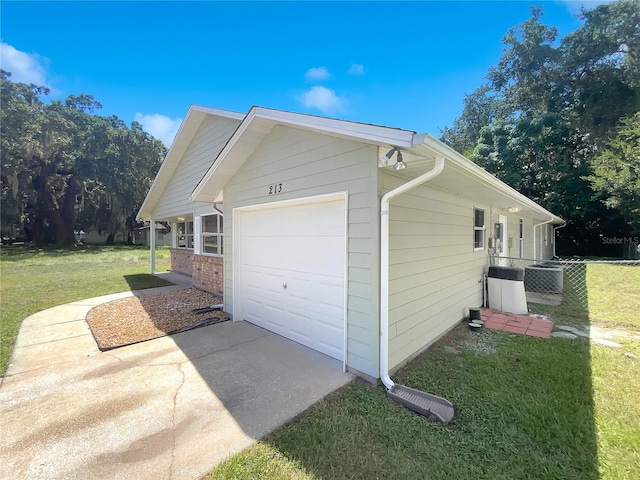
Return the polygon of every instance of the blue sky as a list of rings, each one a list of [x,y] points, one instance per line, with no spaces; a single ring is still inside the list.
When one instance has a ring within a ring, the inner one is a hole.
[[[0,6],[1,68],[12,72],[12,80],[46,85],[52,89],[52,98],[63,98],[70,94],[89,93],[103,104],[102,115],[116,115],[126,122],[140,121],[146,130],[169,144],[191,103],[246,113],[253,105],[402,128],[439,135],[439,129],[452,123],[461,111],[464,96],[482,83],[489,67],[498,63],[505,31],[529,18],[531,4],[544,6],[543,22],[557,27],[562,37],[582,24],[575,16],[582,3],[589,9],[602,1],[564,1],[542,2],[533,0],[504,2],[485,1],[413,2],[231,2],[2,2]]]

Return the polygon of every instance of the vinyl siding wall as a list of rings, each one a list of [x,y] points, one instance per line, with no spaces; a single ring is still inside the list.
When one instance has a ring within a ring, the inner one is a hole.
[[[233,246],[237,240],[233,238],[233,217],[231,213],[234,208],[339,192],[348,192],[348,257],[347,342],[346,362],[348,367],[376,378],[378,371],[379,241],[379,217],[377,213],[377,147],[281,126],[275,126],[241,168],[227,184],[224,191],[225,273],[225,311],[233,314]],[[282,182],[282,192],[276,195],[268,195],[268,186]]]
[[[480,306],[483,298],[482,279],[488,261],[486,243],[483,250],[473,251],[473,213],[474,205],[485,210],[485,219],[488,237],[489,233],[490,209],[487,205],[476,204],[470,200],[422,185],[392,200],[390,212],[389,319],[389,364],[392,369],[410,359],[425,348],[468,314],[468,308]],[[382,175],[382,194],[397,187],[406,181],[386,171]]]
[[[239,121],[211,116],[206,116],[171,178],[152,214],[154,220],[170,219],[179,216],[204,214],[213,212],[211,205],[207,203],[191,202],[189,198],[195,187],[202,178],[239,124]]]

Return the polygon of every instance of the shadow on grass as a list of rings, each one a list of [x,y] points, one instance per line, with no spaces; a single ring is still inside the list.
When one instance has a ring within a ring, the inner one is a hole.
[[[489,330],[477,335],[460,325],[393,377],[400,383],[442,396],[452,401],[456,408],[456,418],[447,426],[431,423],[386,399],[384,389],[353,385],[343,388],[264,439],[262,445],[232,458],[213,471],[211,478],[235,478],[236,472],[247,473],[244,465],[259,464],[254,473],[261,478],[282,478],[263,474],[268,463],[273,471],[295,467],[320,479],[347,478],[459,479],[464,478],[495,480],[560,478],[564,479],[587,480],[599,478],[590,346],[587,340],[544,339]],[[570,303],[560,315],[576,315],[588,323],[586,265],[581,265],[566,284],[566,298]]]
[[[151,274],[134,274],[132,275],[124,275],[123,277],[132,291],[174,285],[168,281]]]
[[[396,375],[401,383],[446,397],[453,402],[457,410],[456,418],[448,427],[432,423],[390,402],[384,395],[384,390],[354,385],[340,391],[266,438],[264,442],[318,478],[488,479],[598,479],[598,469],[594,407],[592,396],[589,344],[582,341],[575,343],[554,339],[547,340],[513,335],[503,332],[486,332],[477,337],[460,327]]]

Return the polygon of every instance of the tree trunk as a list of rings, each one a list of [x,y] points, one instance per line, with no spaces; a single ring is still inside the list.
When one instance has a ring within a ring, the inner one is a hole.
[[[61,208],[53,213],[56,244],[61,247],[69,247],[75,245],[76,242],[74,229],[75,207],[75,198],[78,191],[78,186],[73,178],[71,177],[67,179],[67,184]]]

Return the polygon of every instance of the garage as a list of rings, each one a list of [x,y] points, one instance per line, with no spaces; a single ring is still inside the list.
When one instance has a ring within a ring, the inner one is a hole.
[[[239,276],[236,287],[239,294],[238,305],[242,319],[340,360],[344,357],[346,235],[345,195],[277,203],[273,205],[238,209],[234,213],[237,217],[238,236],[240,243],[236,258]]]

